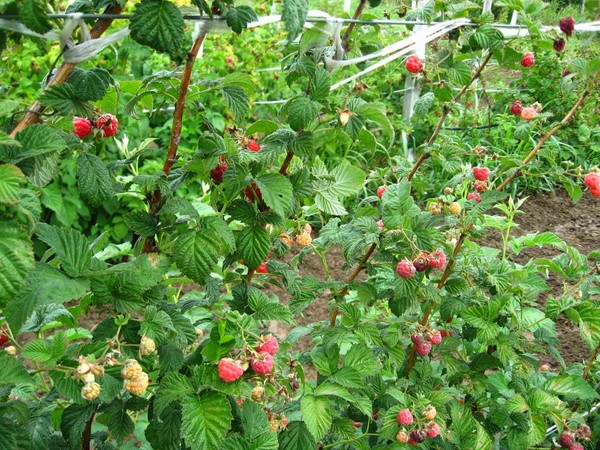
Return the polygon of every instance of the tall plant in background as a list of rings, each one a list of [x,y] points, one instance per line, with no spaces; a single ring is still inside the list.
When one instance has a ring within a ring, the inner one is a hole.
[[[331,166],[317,156],[318,135],[342,131],[353,141],[372,142],[394,152],[394,125],[381,104],[361,100],[359,88],[340,96],[331,95],[332,74],[325,69],[325,58],[335,51],[327,35],[316,30],[302,31],[308,8],[306,0],[285,0],[282,13],[289,39],[282,69],[292,94],[273,118],[248,121],[254,85],[251,77],[238,71],[219,79],[204,79],[200,48],[220,19],[239,34],[257,17],[252,8],[229,1],[191,1],[208,20],[187,39],[182,12],[169,0],[144,0],[131,6],[131,38],[157,51],[179,55],[185,42],[189,47],[183,68],[177,73],[160,72],[136,83],[124,108],[115,115],[98,110],[117,83],[107,70],[63,61],[39,98],[12,132],[0,135],[0,305],[2,312],[0,367],[0,443],[3,448],[118,448],[134,433],[153,448],[232,449],[400,448],[422,444],[424,448],[525,448],[557,442],[574,450],[594,441],[582,415],[598,400],[596,362],[600,341],[597,252],[585,256],[550,232],[513,238],[510,226],[520,204],[502,190],[526,171],[546,142],[571,121],[589,96],[597,96],[599,61],[591,58],[570,63],[575,99],[560,122],[553,123],[537,104],[520,105],[521,128],[536,123],[535,144],[523,160],[488,170],[484,148],[468,156],[482,159],[471,175],[460,174],[422,205],[416,199],[431,167],[450,156],[443,124],[471,87],[493,65],[527,70],[536,63],[535,55],[514,48],[489,24],[462,31],[458,41],[445,41],[445,63],[408,59],[406,69],[432,88],[433,95],[419,105],[435,122],[414,166],[401,159],[395,168],[360,168],[345,162]],[[144,201],[124,217],[137,240],[109,246],[105,235],[92,239],[78,231],[43,222],[38,194],[55,178],[66,160],[76,160],[77,189],[92,211],[119,198],[134,197]],[[123,160],[100,148],[120,133],[119,114],[141,114],[149,98],[175,104],[168,148],[160,149],[162,169],[150,174],[138,173],[138,162],[146,157],[147,141],[131,154],[122,139]],[[559,352],[555,324],[564,315],[577,323],[592,352],[587,364],[565,367]],[[304,310],[321,296],[330,296],[331,320],[294,327],[283,339],[265,332],[269,320],[293,325]],[[19,11],[19,22],[40,35],[52,29],[48,2],[27,0]],[[298,262],[309,252],[320,254],[328,280],[304,277],[280,259],[296,246]],[[226,130],[219,133],[200,103],[207,96],[218,96],[232,115]],[[352,274],[345,280],[331,279],[325,256],[334,245],[341,247]],[[564,294],[539,309],[536,300],[547,287],[544,278],[549,270],[565,281]],[[489,227],[503,231],[503,252],[481,248],[469,239]],[[512,260],[525,248],[544,245],[556,247],[559,256],[518,264]],[[69,10],[121,12],[126,2],[75,2]],[[510,2],[525,15],[534,44],[547,39],[527,14],[533,3]],[[189,114],[198,116],[199,142],[182,141],[182,128]],[[85,311],[93,307],[103,313],[91,330],[78,326]],[[285,287],[291,299],[286,305],[263,289],[268,283]],[[538,355],[547,351],[562,364],[553,372],[540,365]],[[112,22],[104,17],[92,29],[91,38],[98,39]],[[309,352],[294,352],[294,344],[305,336],[315,344]],[[600,174],[584,178],[593,196],[598,191]],[[355,17],[380,3],[360,1]],[[495,204],[507,217],[485,215]],[[348,49],[353,26],[348,27],[342,41]],[[2,12],[12,11],[18,2],[4,2]],[[561,435],[546,435],[551,425],[557,425]],[[179,194],[201,191],[200,199]],[[306,376],[310,366],[318,376]]]

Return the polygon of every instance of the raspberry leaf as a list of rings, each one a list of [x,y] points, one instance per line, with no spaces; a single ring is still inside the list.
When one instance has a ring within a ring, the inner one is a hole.
[[[143,45],[146,45],[158,51],[171,54],[175,53],[180,49],[184,34],[184,23],[182,14],[178,7],[170,1],[162,0],[144,0],[136,6],[130,22],[131,36],[134,40]]]
[[[332,425],[332,417],[330,407],[330,401],[327,397],[321,396],[309,395],[304,396],[301,401],[301,408],[303,420],[313,437],[318,441],[325,435]]]
[[[215,450],[220,448],[223,440],[229,428],[232,419],[231,406],[226,396],[222,394],[214,392],[204,392],[198,397],[185,396],[182,402],[183,416],[181,430],[186,444],[193,450]]]
[[[288,33],[288,40],[293,41],[298,35],[302,31],[306,18],[308,12],[309,2],[308,0],[284,0],[282,19],[285,23],[285,28]]]
[[[109,200],[112,196],[114,192],[109,171],[101,159],[95,155],[88,153],[82,153],[77,160],[77,184],[83,198],[92,206],[99,206]]]
[[[257,16],[253,9],[245,4],[240,6],[231,8],[227,13],[225,17],[227,23],[235,33],[240,34],[243,30],[247,28],[249,23],[253,21],[257,20]]]

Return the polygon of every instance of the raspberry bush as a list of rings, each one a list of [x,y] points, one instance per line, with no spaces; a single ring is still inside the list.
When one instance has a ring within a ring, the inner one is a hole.
[[[585,255],[548,231],[517,237],[512,232],[523,201],[515,183],[551,170],[574,198],[600,195],[600,171],[593,152],[577,170],[549,151],[557,137],[582,130],[581,114],[594,127],[587,105],[597,103],[600,60],[586,45],[571,51],[578,27],[573,17],[562,17],[556,29],[543,33],[537,20],[543,2],[497,2],[502,14],[517,9],[530,36],[507,39],[490,24],[494,18],[475,8],[435,4],[409,11],[395,3],[361,0],[355,16],[393,12],[426,22],[467,16],[478,23],[437,39],[425,60],[412,55],[394,66],[393,79],[411,78],[423,90],[410,123],[393,113],[397,100],[384,97],[387,80],[372,88],[361,82],[331,93],[333,80],[346,69],[330,72],[328,62],[339,50],[321,25],[303,31],[308,1],[288,0],[276,5],[286,24],[281,76],[271,90],[286,97],[276,112],[251,104],[258,94],[254,80],[231,54],[209,65],[212,34],[192,33],[183,18],[183,5],[243,36],[256,32],[247,28],[267,8],[229,0],[177,2],[162,0],[72,2],[68,12],[107,12],[91,29],[91,38],[99,38],[112,23],[112,14],[130,13],[131,40],[116,48],[125,55],[132,44],[150,58],[182,64],[178,69],[146,72],[147,67],[130,67],[135,76],[108,69],[101,55],[77,65],[59,61],[35,104],[4,119],[0,142],[0,443],[2,449],[56,448],[255,449],[269,450],[437,448],[466,449],[590,448],[599,436],[596,413],[585,415],[598,401],[600,334],[598,251]],[[505,154],[492,154],[481,141],[460,138],[446,125],[470,114],[475,86],[493,81],[500,71],[514,78],[506,92],[485,96],[487,114],[499,120],[488,138],[501,140]],[[42,35],[62,24],[46,14],[63,8],[62,2],[0,1],[0,13]],[[555,323],[567,320],[578,326],[591,354],[586,361],[565,365]],[[351,57],[372,50],[380,36],[351,25],[344,30],[340,44]],[[326,259],[333,247],[341,248],[350,277],[335,280]],[[322,297],[327,299],[327,320],[298,325],[304,311]],[[63,187],[89,215],[84,222],[59,207]],[[323,261],[323,278],[302,275],[298,268],[311,252]],[[561,101],[547,102],[548,88],[539,77],[545,71],[561,81]],[[557,256],[523,261],[517,257],[530,247],[550,247]],[[481,247],[476,240],[489,230],[498,232],[498,248]],[[410,136],[417,152],[414,163],[401,151],[400,136]],[[563,286],[562,294],[546,297],[550,272]],[[362,165],[344,156],[352,144],[362,148]],[[282,336],[269,331],[270,322],[285,323],[291,330]],[[286,302],[269,292],[269,284],[287,290]],[[8,31],[0,42],[20,46],[18,35]],[[174,106],[172,120],[160,122],[158,112]],[[89,310],[99,317],[92,326],[85,326]],[[152,124],[152,131],[139,136],[142,122]],[[311,342],[310,350],[298,351],[300,339]],[[240,39],[224,33],[217,40]],[[248,46],[247,53],[269,51]],[[586,143],[598,137],[590,131]]]

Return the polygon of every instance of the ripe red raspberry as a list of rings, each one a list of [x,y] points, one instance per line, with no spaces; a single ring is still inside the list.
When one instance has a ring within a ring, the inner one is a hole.
[[[409,445],[417,445],[420,443],[416,441],[411,438],[409,438],[407,442],[408,442]]]
[[[486,167],[473,167],[472,171],[474,176],[476,180],[483,181],[487,180],[490,174],[490,170]]]
[[[386,192],[387,188],[387,186],[385,185],[381,185],[383,186],[378,187],[377,192],[377,196],[380,198],[382,198],[383,194]]]
[[[278,352],[279,348],[279,344],[277,338],[271,335],[263,336],[259,339],[259,345],[257,345],[256,350],[258,352],[266,352],[273,356]]]
[[[269,272],[268,270],[265,262],[262,262],[256,270],[256,273],[264,274],[268,274]]]
[[[429,427],[427,431],[427,436],[431,438],[433,438],[437,437],[440,433],[440,428],[438,424],[434,422],[433,422],[429,424]]]
[[[439,249],[434,251],[429,254],[429,265],[434,268],[439,269],[443,267],[445,265],[446,261],[446,256],[444,252]]]
[[[515,115],[521,115],[521,113],[523,109],[521,101],[516,101],[511,104],[509,109],[512,114]]]
[[[596,188],[592,188],[590,191],[591,195],[595,197],[600,197],[600,187]]]
[[[113,136],[117,133],[118,127],[118,122],[117,118],[113,115],[108,113],[102,115],[98,118],[97,118],[95,123],[95,127],[101,130],[104,137],[109,137]]]
[[[543,364],[540,366],[540,370],[542,371],[546,371],[550,369],[550,366],[547,364]]]
[[[377,421],[379,417],[379,411],[377,410],[375,410],[372,416],[372,419],[375,421]]]
[[[410,425],[412,424],[414,420],[413,416],[411,412],[408,408],[407,408],[400,410],[397,415],[397,421],[402,425]]]
[[[581,438],[585,440],[588,440],[591,436],[592,432],[590,427],[586,424],[580,424],[576,430],[576,434]]]
[[[421,272],[426,270],[429,266],[429,261],[427,253],[423,252],[421,252],[412,262],[417,272]]]
[[[92,125],[91,121],[86,118],[78,117],[73,117],[72,123],[75,129],[70,132],[76,135],[81,139],[83,139],[89,135],[92,131]]]
[[[409,278],[413,277],[416,272],[416,268],[415,267],[411,261],[407,259],[402,259],[398,264],[396,269],[399,276],[405,279],[409,279]]]
[[[435,345],[439,345],[442,341],[442,336],[439,330],[433,330],[427,334],[427,339],[431,344]]]
[[[378,228],[382,229],[384,228],[384,224],[382,220],[381,219],[377,221],[377,224]]]
[[[444,338],[448,336],[451,337],[454,335],[452,330],[447,330],[449,331],[443,330],[441,332],[442,338]]]
[[[560,435],[560,436],[558,441],[560,446],[564,448],[567,448],[575,444],[575,437],[572,433],[564,432]]]
[[[424,343],[425,341],[422,336],[423,335],[417,334],[413,334],[411,337],[411,342],[412,340],[413,344],[418,345]]]
[[[218,366],[218,374],[220,378],[224,381],[228,383],[235,381],[240,378],[244,374],[244,370],[241,365],[237,362],[230,358],[224,358],[219,361]]]
[[[228,169],[228,165],[226,161],[224,156],[220,156],[218,165],[211,171],[211,176],[215,184],[221,184],[223,181],[223,176],[224,172]]]
[[[259,188],[258,188],[254,182],[252,182],[251,185],[247,186],[244,191],[244,193],[246,197],[250,202],[254,202],[257,198],[260,201],[262,201],[262,194]]]
[[[534,65],[535,61],[535,57],[533,53],[531,52],[526,52],[523,56],[521,61],[521,65],[524,67],[529,67]]]
[[[585,184],[591,189],[597,189],[600,185],[600,173],[596,172],[591,172],[586,175],[585,174],[584,180]]]
[[[566,43],[564,39],[562,38],[557,38],[554,40],[553,47],[557,52],[561,52],[565,49]]]
[[[260,352],[258,356],[251,359],[251,366],[254,371],[255,372],[260,375],[265,375],[269,373],[273,370],[274,363],[273,356],[266,352]]]
[[[426,432],[423,430],[412,430],[410,434],[410,439],[411,439],[417,443],[421,443],[424,442],[427,436]]]
[[[481,197],[479,193],[477,192],[472,192],[468,194],[467,199],[468,200],[475,200],[476,204],[477,203],[481,202]]]
[[[568,450],[585,450],[585,448],[580,444],[576,443],[568,447]]]
[[[524,120],[529,121],[534,120],[537,116],[537,111],[532,107],[527,107],[522,109],[521,116]]]
[[[399,442],[406,443],[409,441],[409,437],[407,433],[403,430],[399,431],[396,437],[396,438]]]
[[[358,428],[360,428],[362,425],[362,423],[358,422],[353,422],[353,427]]]
[[[259,143],[257,141],[250,139],[252,140],[249,140],[247,145],[247,149],[253,152],[257,152],[259,151],[261,147]]]
[[[565,18],[560,19],[559,24],[559,26],[560,30],[570,37],[572,34],[575,28],[575,20],[570,16]]]
[[[414,74],[415,74],[419,72],[423,69],[423,64],[419,58],[419,57],[415,55],[412,55],[407,58],[406,65],[406,69],[410,72]]]
[[[416,350],[419,355],[423,357],[428,355],[430,353],[432,346],[432,344],[428,342],[424,342],[424,343],[416,345]]]
[[[5,334],[4,333],[0,333],[0,347],[1,347],[6,344],[6,343],[8,340],[8,336]]]

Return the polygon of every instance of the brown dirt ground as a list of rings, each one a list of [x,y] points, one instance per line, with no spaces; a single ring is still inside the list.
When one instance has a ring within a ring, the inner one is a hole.
[[[531,233],[549,231],[555,233],[566,242],[585,254],[600,248],[600,201],[585,193],[575,205],[563,190],[552,193],[539,194],[528,198],[522,208],[523,214],[516,217],[519,227],[513,230],[514,235],[519,236]],[[567,364],[585,360],[590,353],[581,338],[578,327],[562,316],[557,326],[557,330],[561,345],[561,353]],[[324,295],[305,310],[303,315],[298,320],[298,326],[321,321],[328,320],[330,309],[328,295]],[[343,256],[340,248],[333,248],[326,256],[333,278],[339,280],[348,278],[349,270],[343,270]],[[323,267],[318,257],[313,254],[306,256],[299,268],[301,275],[312,275],[320,279],[325,279]],[[554,256],[559,252],[553,248],[529,248],[514,259],[520,263],[526,263],[529,259]],[[497,247],[502,244],[497,233],[491,232],[478,242],[482,245]],[[548,295],[559,295],[562,290],[562,282],[551,274],[547,282],[552,288]],[[291,328],[287,325],[272,323],[269,330],[282,339]],[[270,294],[276,294],[286,303],[289,297],[284,289],[269,286],[266,291]],[[310,350],[311,344],[308,339],[303,339],[295,347],[300,351]],[[544,361],[552,365],[557,365],[553,358],[543,356]],[[543,306],[546,298],[542,297],[539,302]]]

